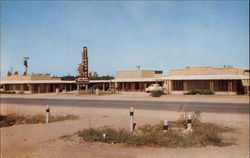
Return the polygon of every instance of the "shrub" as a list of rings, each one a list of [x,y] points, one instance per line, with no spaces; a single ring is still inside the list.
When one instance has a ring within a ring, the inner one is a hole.
[[[157,91],[150,91],[151,95],[151,96],[156,97],[160,97],[163,93],[163,92],[159,90]]]
[[[199,94],[208,95],[214,95],[214,92],[209,90],[202,90],[196,89],[198,90],[192,90],[186,93],[183,94],[188,95],[195,95]]]

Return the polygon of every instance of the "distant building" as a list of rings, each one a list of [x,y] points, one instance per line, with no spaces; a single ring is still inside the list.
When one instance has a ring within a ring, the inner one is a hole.
[[[76,88],[75,81],[63,81],[59,78],[51,78],[50,76],[46,75],[12,75],[8,76],[4,76],[2,81],[1,82],[1,86],[2,84],[4,90],[9,91],[23,91],[27,93],[43,93],[56,92],[56,88],[57,88],[61,91],[64,90],[68,90],[68,91],[72,90]]]
[[[176,94],[182,94],[189,91],[198,89],[205,90],[210,90],[217,94],[227,94],[231,95],[242,94],[249,94],[249,71],[244,71],[243,69],[237,68],[230,66],[225,66],[221,68],[214,67],[210,66],[199,66],[197,67],[188,67],[181,69],[177,69],[171,70],[169,74],[163,74],[162,71],[150,70],[125,70],[117,71],[115,78],[111,80],[90,80],[89,85],[90,89],[93,86],[97,87],[102,90],[107,90],[111,88],[120,91],[145,91],[145,88],[149,86],[150,84],[157,83],[163,86],[165,93]],[[55,92],[56,87],[61,91],[69,91],[76,90],[76,85],[75,81],[63,81],[59,79],[52,78],[48,76],[30,76],[13,75],[4,77],[0,84],[2,85],[4,90],[26,91],[32,93],[44,93]]]

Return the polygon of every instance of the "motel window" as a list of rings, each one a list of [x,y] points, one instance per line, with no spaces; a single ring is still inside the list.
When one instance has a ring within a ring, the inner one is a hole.
[[[181,80],[179,81],[173,81],[173,90],[183,90],[183,81]]]
[[[218,90],[221,91],[227,91],[228,89],[228,81],[224,80],[221,80],[218,82],[219,84]]]

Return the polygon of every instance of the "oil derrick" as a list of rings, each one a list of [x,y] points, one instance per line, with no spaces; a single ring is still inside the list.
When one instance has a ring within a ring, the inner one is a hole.
[[[88,60],[87,47],[83,47],[82,58],[82,60],[81,64],[78,65],[78,69],[77,69],[79,73],[79,74],[76,79],[77,84],[86,85],[87,85],[89,81],[88,70]]]

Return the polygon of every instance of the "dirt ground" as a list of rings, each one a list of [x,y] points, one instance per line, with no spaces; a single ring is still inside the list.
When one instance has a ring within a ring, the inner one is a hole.
[[[5,158],[80,158],[151,158],[164,158],[168,157],[175,158],[235,158],[246,158],[249,154],[249,114],[228,114],[206,113],[202,113],[202,121],[216,123],[224,126],[233,127],[237,130],[229,135],[236,139],[236,144],[231,146],[223,147],[217,147],[211,146],[199,148],[176,148],[128,147],[121,144],[89,143],[84,142],[78,137],[73,134],[84,128],[95,127],[102,127],[106,126],[116,128],[129,128],[129,109],[110,109],[82,107],[69,107],[55,107],[51,106],[51,115],[58,115],[75,114],[80,116],[80,120],[56,122],[48,124],[16,125],[9,127],[1,128],[1,155]],[[150,124],[155,124],[165,119],[170,120],[177,120],[183,112],[140,110],[135,110],[135,120],[137,125]],[[147,100],[151,99],[140,92],[137,96],[125,93],[126,94],[102,96],[73,96],[66,94],[58,96],[53,94],[41,95],[26,95],[22,97],[66,98],[64,97],[80,98],[96,99],[104,98],[123,99],[127,100],[137,98]],[[225,96],[207,96],[202,98],[202,96],[194,96],[186,97],[177,96],[167,97],[158,98],[161,100],[171,100],[180,99],[194,101],[208,100],[214,97],[212,101],[223,102],[246,102],[249,98],[245,97]],[[28,114],[44,113],[45,106],[35,105],[25,105],[1,104],[1,113],[5,114],[9,111]],[[66,135],[74,135],[70,139],[66,138],[65,139],[59,138]],[[17,97],[15,94],[11,97]]]

